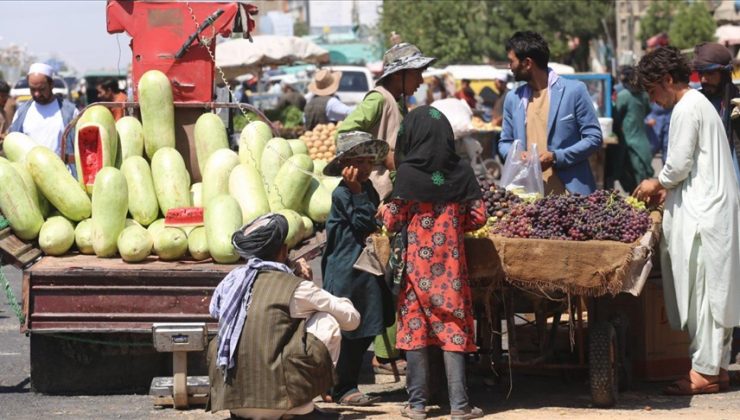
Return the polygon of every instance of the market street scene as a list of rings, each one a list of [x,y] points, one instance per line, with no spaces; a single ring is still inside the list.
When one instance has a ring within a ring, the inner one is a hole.
[[[0,333],[0,418],[25,419],[544,419],[740,419],[740,0],[351,0],[157,1],[0,1]]]

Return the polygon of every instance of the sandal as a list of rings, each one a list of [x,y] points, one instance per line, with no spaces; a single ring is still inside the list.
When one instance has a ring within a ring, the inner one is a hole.
[[[369,406],[379,401],[382,398],[375,396],[370,396],[358,391],[352,393],[346,394],[336,403],[339,405],[359,407],[365,406]]]
[[[720,391],[720,382],[710,382],[705,376],[691,370],[688,375],[676,381],[667,387],[663,389],[663,393],[667,395],[684,396],[717,393]],[[707,382],[702,385],[698,385],[692,380],[692,376],[696,377],[699,376]]]
[[[400,410],[400,416],[408,418],[415,420],[425,420],[427,417],[426,411],[423,409],[413,408],[407,404]]]
[[[479,408],[471,406],[464,410],[451,410],[450,417],[451,420],[465,420],[479,418],[483,417],[484,415],[483,411]]]

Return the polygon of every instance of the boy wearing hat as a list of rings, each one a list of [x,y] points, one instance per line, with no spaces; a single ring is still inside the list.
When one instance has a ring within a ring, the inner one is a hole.
[[[332,390],[332,399],[340,405],[365,406],[376,402],[378,398],[365,395],[358,388],[358,378],[364,354],[376,335],[380,334],[395,318],[395,309],[383,278],[353,268],[364,247],[366,238],[380,227],[376,215],[380,201],[379,196],[369,179],[373,167],[384,159],[388,152],[388,144],[364,132],[355,131],[340,134],[337,140],[337,156],[324,168],[324,176],[342,176],[342,180],[332,195],[332,208],[326,224],[327,239],[326,250],[322,259],[323,288],[334,296],[349,298],[361,316],[360,326],[356,330],[343,332],[337,371],[338,382]]]
[[[338,89],[342,74],[340,71],[334,72],[327,69],[321,69],[316,74],[313,81],[308,85],[308,90],[315,95],[307,104],[304,111],[305,115],[305,125],[307,130],[311,130],[319,124],[325,124],[344,120],[353,109],[341,102],[335,95]]]

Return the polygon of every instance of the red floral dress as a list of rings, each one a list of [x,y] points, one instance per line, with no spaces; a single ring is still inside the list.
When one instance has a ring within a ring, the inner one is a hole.
[[[467,279],[463,232],[480,228],[486,223],[485,204],[477,200],[466,204],[450,203],[423,203],[394,200],[387,205],[383,214],[383,221],[389,231],[399,231],[404,224],[408,224],[408,245],[406,255],[405,287],[401,290],[399,298],[399,314],[397,336],[397,349],[413,350],[436,345],[446,351],[463,352],[475,352],[474,328],[471,293]]]

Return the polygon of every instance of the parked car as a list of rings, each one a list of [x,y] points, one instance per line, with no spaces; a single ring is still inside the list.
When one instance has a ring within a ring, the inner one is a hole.
[[[19,104],[32,99],[32,98],[27,78],[23,78],[18,80],[10,91],[10,97],[15,98],[17,104]],[[53,79],[53,87],[52,92],[56,95],[60,95],[64,98],[69,97],[69,90],[67,84],[62,78],[55,76]]]
[[[337,97],[344,103],[351,106],[355,105],[361,102],[369,90],[374,87],[373,75],[368,68],[360,66],[330,66],[331,71],[341,71],[342,75],[338,89],[336,93]],[[310,93],[306,97],[307,101],[314,95]]]

